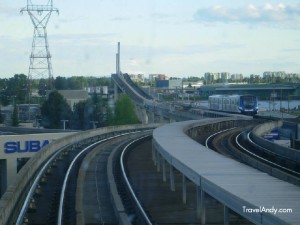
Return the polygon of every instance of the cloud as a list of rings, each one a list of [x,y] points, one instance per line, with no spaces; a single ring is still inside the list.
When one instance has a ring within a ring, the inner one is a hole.
[[[6,6],[4,5],[1,6],[0,4],[0,17],[6,18],[8,16],[19,16],[20,8]]]
[[[282,49],[282,51],[287,52],[300,52],[300,48],[285,48],[287,49]]]
[[[49,40],[50,42],[54,42],[58,44],[65,44],[76,45],[80,44],[93,45],[99,45],[99,43],[108,43],[112,42],[110,41],[112,37],[116,36],[116,33],[84,33],[86,34],[78,33],[75,33],[71,34],[57,34],[49,35]]]
[[[248,23],[275,23],[279,24],[295,22],[299,22],[300,18],[300,4],[291,5],[287,5],[282,3],[278,4],[274,4],[266,3],[267,4],[257,6],[257,5],[252,4],[239,8],[230,8],[220,5],[215,5],[211,7],[207,8],[202,8],[196,11],[194,15],[194,20],[198,22],[218,22],[229,23],[233,22]]]
[[[130,17],[122,16],[117,16],[110,18],[110,21],[128,21],[132,19]]]
[[[176,16],[171,14],[166,13],[162,13],[154,12],[156,13],[152,13],[151,16],[153,17],[165,19],[163,18],[173,18]]]

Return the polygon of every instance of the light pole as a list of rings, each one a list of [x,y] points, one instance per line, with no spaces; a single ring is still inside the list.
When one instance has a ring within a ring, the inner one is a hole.
[[[66,127],[66,122],[68,122],[68,120],[61,120],[62,123],[63,121],[63,128],[65,131]]]

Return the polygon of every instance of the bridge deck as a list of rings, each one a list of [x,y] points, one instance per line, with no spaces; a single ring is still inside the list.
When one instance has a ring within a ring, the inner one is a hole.
[[[200,186],[206,192],[233,210],[255,223],[278,224],[300,224],[300,187],[287,183],[246,165],[225,157],[200,145],[187,136],[183,131],[192,126],[201,125],[205,120],[200,121],[189,121],[169,124],[156,129],[153,136],[159,151],[168,162]],[[292,212],[282,213],[273,211],[281,209],[292,209]],[[273,213],[261,212],[256,213],[252,211],[258,210],[271,209]]]

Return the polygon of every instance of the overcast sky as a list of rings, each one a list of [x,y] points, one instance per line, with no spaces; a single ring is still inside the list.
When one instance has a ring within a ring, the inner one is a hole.
[[[53,0],[54,7],[59,8],[59,15],[53,13],[51,17],[47,28],[54,76],[91,75],[109,75],[115,72],[115,55],[117,51],[117,41],[121,42],[121,71],[131,73],[163,73],[169,76],[185,77],[190,76],[203,76],[205,72],[220,72],[241,73],[246,76],[253,73],[261,75],[265,71],[284,71],[294,73],[300,73],[300,6],[299,1],[283,0],[285,1],[239,0],[216,1],[188,0]],[[0,0],[0,77],[10,77],[17,73],[23,73],[27,75],[33,34],[33,26],[29,17],[26,13],[20,15],[20,9],[26,6],[27,0]],[[49,0],[31,0],[35,4],[45,4]]]

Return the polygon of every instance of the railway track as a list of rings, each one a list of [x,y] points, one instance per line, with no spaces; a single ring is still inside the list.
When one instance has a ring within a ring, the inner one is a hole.
[[[140,175],[137,180],[133,181],[135,184],[135,191],[126,184],[131,178],[123,179],[123,173],[127,176],[128,168],[132,163],[127,162],[123,166],[119,163],[119,158],[121,154],[120,149],[130,149],[134,145],[140,141],[144,141],[144,137],[150,135],[151,131],[140,131],[113,135],[108,137],[100,138],[93,138],[62,149],[45,162],[36,177],[31,183],[28,196],[22,196],[25,200],[20,214],[13,217],[9,224],[29,224],[33,225],[42,224],[120,224],[121,215],[129,224],[152,224],[151,221],[163,221],[167,223],[172,220],[168,217],[173,210],[169,205],[171,211],[161,212],[161,205],[166,203],[161,202],[153,204],[153,199],[159,199],[160,202],[162,198],[148,197],[157,192],[150,188],[151,195],[147,194],[144,190],[149,188],[149,183],[141,182],[141,179],[149,179],[148,175]],[[269,169],[268,165],[259,164],[258,160],[252,158],[227,140],[235,140],[238,134],[246,128],[239,128],[229,129],[211,136],[210,140],[207,140],[207,144],[229,157],[236,157],[240,160],[249,164],[259,165],[259,169],[264,168]],[[177,221],[183,220],[181,224],[197,224],[197,219],[179,214]],[[195,205],[176,206],[176,210],[182,207],[182,211],[195,215]],[[221,206],[217,204],[213,200],[209,200],[209,205],[216,210],[221,210]],[[111,204],[112,192],[118,197],[113,197],[115,202],[121,201],[124,206],[114,205]],[[113,191],[112,185],[112,181],[108,174],[108,170],[112,171],[115,184],[115,191]],[[171,196],[172,193],[166,192],[163,198],[170,194],[169,201],[178,197],[178,193]],[[239,217],[233,213],[231,213],[232,221],[240,221]],[[168,189],[166,184],[162,184],[158,189],[160,193],[162,187]],[[207,215],[215,220],[222,220],[214,215]],[[277,167],[270,170],[279,174]],[[135,173],[136,169],[132,169],[128,176]],[[150,219],[147,216],[148,211],[152,213]],[[154,174],[152,174],[150,180],[154,181]],[[126,161],[127,154],[122,154]],[[142,204],[138,201],[142,197]],[[135,196],[136,188],[138,197]],[[179,196],[178,202],[182,202]],[[191,197],[190,203],[195,196]],[[172,215],[175,219],[177,214]],[[190,189],[195,190],[191,185]],[[145,213],[144,206],[147,206]],[[178,174],[178,180],[181,180]],[[157,176],[161,179],[160,175]]]
[[[279,155],[274,154],[271,150],[264,149],[262,152],[262,147],[253,142],[250,137],[251,130],[254,125],[250,125],[242,128],[234,128],[220,131],[208,137],[206,141],[206,147],[216,151],[224,155],[238,160],[260,170],[278,178],[292,183],[300,186],[300,165]]]
[[[136,198],[131,196],[134,193],[129,193],[131,188],[124,188],[124,177],[125,171],[119,163],[120,149],[129,149],[129,143],[141,140],[147,136],[151,135],[151,130],[145,131],[138,131],[115,135],[98,140],[90,139],[62,149],[48,159],[28,187],[28,194],[22,198],[24,200],[20,211],[11,217],[9,224],[29,224],[27,225],[45,224],[118,224],[118,207],[111,205],[112,194],[118,195],[123,203],[125,213],[135,215],[132,224],[148,224],[146,214],[139,211],[143,209]],[[111,193],[111,179],[108,178],[109,174],[107,162],[110,157],[113,159],[110,173],[112,173],[116,182],[117,190],[115,193]],[[89,155],[89,165],[85,160]],[[117,155],[111,156],[112,152]]]

